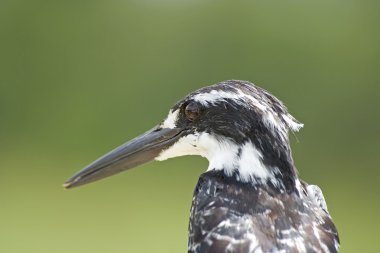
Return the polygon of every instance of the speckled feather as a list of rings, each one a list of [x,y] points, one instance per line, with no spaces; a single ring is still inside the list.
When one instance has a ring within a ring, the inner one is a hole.
[[[281,192],[264,184],[260,185],[239,182],[234,176],[229,177],[220,171],[210,171],[203,174],[200,178],[195,191],[192,204],[189,231],[189,238],[188,253],[226,253],[237,252],[241,253],[278,252],[329,252],[333,253],[338,251],[339,240],[337,232],[329,214],[319,205],[314,200],[314,196],[309,196],[306,189],[307,185],[303,182],[301,192],[295,191],[291,193]]]

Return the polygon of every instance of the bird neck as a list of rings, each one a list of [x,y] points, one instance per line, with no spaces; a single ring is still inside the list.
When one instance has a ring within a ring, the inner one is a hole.
[[[250,139],[239,145],[230,141],[225,141],[221,143],[220,148],[214,150],[208,154],[209,166],[207,171],[216,170],[222,170],[227,176],[234,177],[239,181],[246,183],[250,183],[254,185],[267,185],[280,191],[293,192],[296,188],[296,184],[298,180],[297,174],[294,166],[289,145],[279,145],[279,143],[266,143],[262,140],[254,139]]]

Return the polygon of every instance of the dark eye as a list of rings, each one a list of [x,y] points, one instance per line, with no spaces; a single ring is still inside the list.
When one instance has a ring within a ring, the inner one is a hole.
[[[194,102],[190,102],[190,103],[186,105],[185,110],[185,115],[188,120],[193,121],[197,119],[200,115],[200,113],[201,109],[199,104]]]

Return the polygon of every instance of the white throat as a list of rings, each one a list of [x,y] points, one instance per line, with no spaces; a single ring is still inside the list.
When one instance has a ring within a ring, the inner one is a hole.
[[[185,136],[181,138],[169,148],[161,152],[159,156],[155,159],[160,161],[175,157],[187,155],[199,155],[208,159],[209,163],[207,171],[214,170],[223,170],[229,176],[233,175],[234,172],[238,172],[239,179],[244,182],[256,181],[265,182],[269,180],[276,184],[273,172],[278,172],[277,168],[270,169],[265,166],[262,161],[263,156],[261,152],[255,148],[251,141],[246,142],[245,144],[239,145],[228,139],[223,137],[218,138],[217,136],[206,133],[197,133],[196,133]]]

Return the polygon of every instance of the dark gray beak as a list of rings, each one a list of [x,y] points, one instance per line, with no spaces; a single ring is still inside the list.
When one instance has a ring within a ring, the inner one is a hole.
[[[164,150],[176,142],[181,136],[181,129],[177,128],[169,129],[171,128],[163,128],[155,127],[155,128],[128,142],[119,147],[98,159],[74,175],[63,184],[64,188],[70,188],[78,186],[102,179],[109,176],[113,175],[151,161],[159,155]]]

